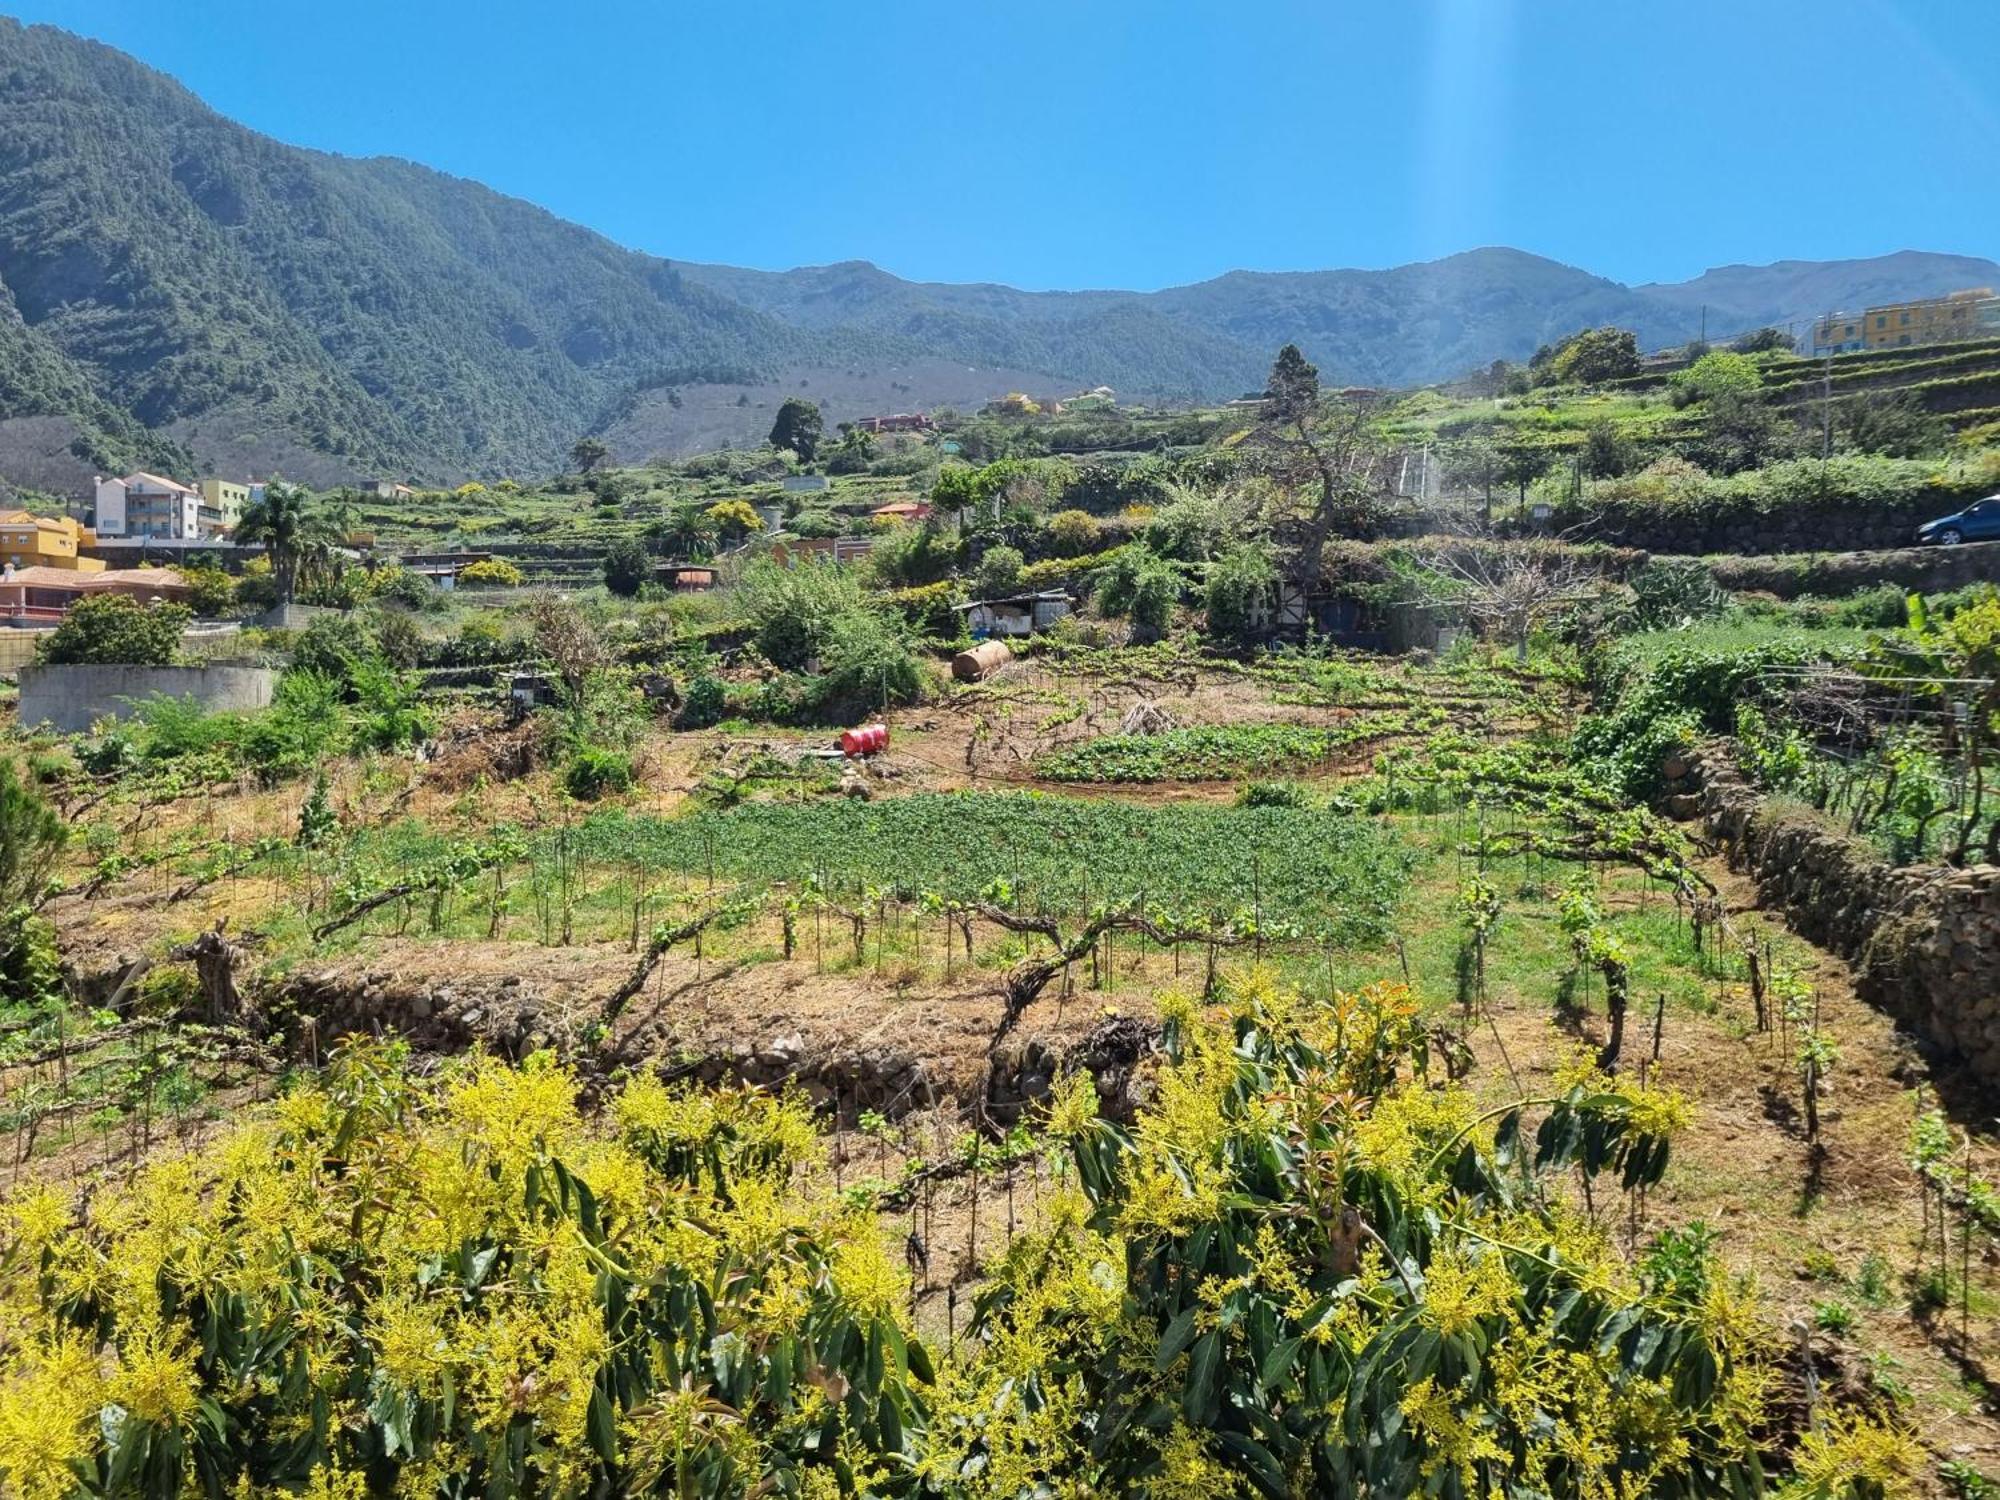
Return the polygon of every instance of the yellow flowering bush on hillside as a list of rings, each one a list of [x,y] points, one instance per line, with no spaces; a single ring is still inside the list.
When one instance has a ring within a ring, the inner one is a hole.
[[[1018,1240],[994,1267],[974,1325],[976,1353],[945,1372],[934,1395],[922,1471],[939,1492],[983,1496],[1537,1496],[1617,1500],[1769,1494],[1772,1362],[1747,1289],[1719,1272],[1697,1238],[1632,1266],[1591,1218],[1542,1190],[1544,1175],[1576,1169],[1634,1188],[1658,1180],[1689,1111],[1677,1095],[1606,1076],[1581,1061],[1563,1071],[1552,1096],[1483,1114],[1463,1087],[1430,1079],[1427,1039],[1412,997],[1397,985],[1310,1001],[1255,969],[1229,986],[1226,1022],[1203,1021],[1185,1000],[1164,1005],[1168,1056],[1154,1104],[1130,1128],[1078,1116],[1067,1093],[1054,1106],[1073,1151],[1074,1185],[1044,1230]],[[1907,1440],[1862,1420],[1804,1448],[1811,1473],[1774,1492],[1871,1497],[1893,1493]],[[1851,1488],[1817,1489],[1835,1454],[1870,1456]],[[1541,1120],[1532,1142],[1522,1137],[1528,1112]]]
[[[1155,1099],[1129,1127],[1100,1118],[1087,1075],[1060,1083],[1044,1124],[1066,1153],[1042,1222],[992,1262],[967,1339],[936,1361],[904,1320],[910,1287],[876,1223],[828,1191],[811,1113],[796,1099],[632,1080],[591,1117],[578,1110],[576,1079],[545,1055],[516,1066],[474,1056],[418,1081],[399,1048],[362,1044],[200,1157],[163,1160],[79,1206],[51,1188],[24,1191],[7,1207],[0,1313],[0,1487],[17,1496],[414,1496],[934,1497],[1039,1500],[1438,1496],[1608,1500],[1725,1495],[1871,1500],[1904,1492],[1917,1454],[1902,1434],[1837,1410],[1783,1452],[1770,1347],[1747,1288],[1715,1267],[1704,1235],[1669,1233],[1636,1265],[1545,1180],[1572,1171],[1632,1190],[1658,1180],[1689,1110],[1679,1096],[1604,1075],[1582,1054],[1558,1072],[1551,1095],[1485,1112],[1462,1086],[1429,1077],[1429,1035],[1411,995],[1398,985],[1309,1000],[1257,969],[1230,982],[1221,1014],[1170,1000]]]
[[[645,1077],[623,1091],[604,1129],[579,1115],[574,1078],[543,1055],[517,1067],[481,1057],[462,1062],[436,1089],[414,1082],[396,1048],[359,1047],[212,1152],[149,1166],[127,1190],[100,1195],[81,1225],[53,1224],[46,1192],[18,1204],[7,1254],[0,1406],[0,1476],[19,1495],[233,1493],[240,1485],[381,1494],[580,1495],[614,1489],[739,1496],[762,1484],[798,1494],[812,1469],[851,1487],[854,1475],[910,1469],[904,1445],[919,1430],[927,1357],[901,1323],[907,1285],[873,1221],[839,1211],[802,1189],[818,1140],[803,1105],[748,1092],[673,1090]]]

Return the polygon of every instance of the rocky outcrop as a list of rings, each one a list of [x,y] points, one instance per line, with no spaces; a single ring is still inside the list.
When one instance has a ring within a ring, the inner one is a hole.
[[[1755,880],[1760,904],[1783,912],[1796,932],[1844,957],[1854,967],[1856,992],[1934,1048],[1960,1059],[1979,1084],[2000,1090],[2000,867],[1891,866],[1868,845],[1804,806],[1766,797],[1746,781],[1724,744],[1714,742],[1688,757],[1666,808],[1675,817],[1698,819],[1708,837],[1725,851],[1731,865]]]

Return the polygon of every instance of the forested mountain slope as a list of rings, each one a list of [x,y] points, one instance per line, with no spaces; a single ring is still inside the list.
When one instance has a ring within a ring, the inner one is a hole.
[[[174,82],[115,51],[50,29],[0,21],[0,276],[33,332],[85,374],[95,391],[148,426],[189,435],[219,464],[235,449],[277,461],[288,447],[365,466],[432,472],[545,465],[635,384],[741,374],[769,367],[807,344],[765,318],[685,281],[664,261],[634,253],[527,204],[400,160],[348,160],[281,145],[220,118]]]

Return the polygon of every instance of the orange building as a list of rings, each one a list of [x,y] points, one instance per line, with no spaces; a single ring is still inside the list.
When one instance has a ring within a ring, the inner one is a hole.
[[[102,560],[81,555],[80,547],[94,545],[95,534],[69,517],[37,517],[23,510],[0,512],[0,564],[15,568],[40,567],[84,573],[102,572],[106,566]]]

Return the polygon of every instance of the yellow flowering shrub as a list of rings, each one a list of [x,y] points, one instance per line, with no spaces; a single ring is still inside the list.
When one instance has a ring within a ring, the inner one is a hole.
[[[1740,1288],[1716,1272],[1673,1283],[1627,1260],[1597,1223],[1536,1186],[1537,1174],[1578,1169],[1632,1188],[1656,1180],[1689,1113],[1683,1100],[1577,1064],[1558,1083],[1531,1141],[1523,1139],[1522,1106],[1483,1114],[1466,1089],[1428,1078],[1425,1026],[1407,990],[1387,985],[1311,1003],[1266,971],[1250,970],[1230,983],[1224,1023],[1205,1022],[1185,1001],[1168,1007],[1167,1052],[1153,1104],[1130,1127],[1078,1120],[1075,1098],[1059,1092],[1053,1111],[1073,1147],[1078,1186],[1043,1232],[1020,1238],[998,1264],[974,1325],[976,1356],[945,1373],[935,1397],[922,1471],[947,1492],[973,1495],[1524,1494],[1603,1500],[1761,1489],[1772,1351]],[[1863,1423],[1838,1448],[1880,1470],[1892,1465],[1896,1435]]]
[[[1451,1494],[1593,1500],[1769,1491],[1763,1472],[1784,1473],[1791,1500],[1870,1500],[1906,1491],[1918,1454],[1904,1434],[1835,1409],[1788,1454],[1769,1454],[1775,1353],[1747,1286],[1715,1269],[1704,1234],[1668,1235],[1639,1263],[1537,1178],[1580,1170],[1604,1196],[1658,1181],[1687,1104],[1574,1059],[1547,1098],[1483,1113],[1462,1087],[1429,1077],[1429,1036],[1407,990],[1389,985],[1312,1001],[1257,968],[1235,978],[1218,1009],[1176,1001],[1152,1104],[1127,1125],[1100,1118],[1088,1076],[1060,1082],[1046,1124],[1069,1153],[1040,1224],[997,1256],[954,1357],[937,1361],[908,1325],[909,1275],[875,1219],[828,1193],[813,1117],[800,1099],[632,1080],[586,1117],[572,1076],[553,1057],[465,1059],[419,1081],[399,1048],[362,1044],[200,1156],[161,1160],[83,1203],[31,1187],[0,1215],[0,1491],[28,1499],[210,1495],[581,1497],[620,1494],[967,1500]]]
[[[351,1498],[384,1481],[403,1494],[588,1495],[633,1475],[682,1494],[740,1494],[763,1483],[796,1492],[807,1469],[873,1474],[885,1459],[907,1474],[931,1367],[902,1320],[908,1283],[872,1221],[829,1209],[801,1186],[819,1147],[803,1104],[746,1091],[672,1090],[647,1077],[628,1086],[601,1123],[578,1112],[576,1079],[547,1055],[516,1066],[477,1056],[447,1069],[434,1088],[412,1083],[397,1049],[363,1045],[202,1156],[164,1159],[94,1199],[80,1222],[62,1197],[34,1189],[8,1205],[0,1334],[0,1488],[34,1498],[108,1489],[169,1499],[204,1484]]]

